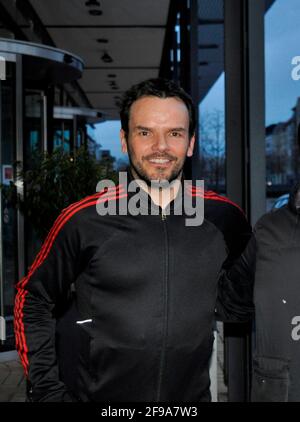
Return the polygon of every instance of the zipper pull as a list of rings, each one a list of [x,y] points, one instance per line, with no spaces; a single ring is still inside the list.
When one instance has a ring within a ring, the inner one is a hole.
[[[161,217],[162,221],[165,221],[166,219],[166,215],[162,209],[161,213]]]

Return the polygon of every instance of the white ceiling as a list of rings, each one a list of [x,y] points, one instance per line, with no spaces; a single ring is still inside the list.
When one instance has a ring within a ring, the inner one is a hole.
[[[88,28],[82,29],[63,28],[61,29],[52,29],[48,30],[52,38],[56,45],[65,49],[70,50],[84,59],[85,67],[97,66],[114,67],[126,66],[139,67],[143,66],[148,67],[160,67],[162,43],[164,38],[165,29],[159,29],[154,30],[145,28],[139,29],[135,28],[131,29],[118,28],[112,29],[93,29]],[[101,61],[101,57],[104,51],[107,51],[114,61],[110,64],[106,64]],[[100,44],[96,41],[99,37],[109,39],[108,44]]]
[[[167,17],[169,4],[169,0],[99,0],[100,7],[90,6],[86,6],[87,0],[30,0],[31,4],[40,16],[45,26],[52,25],[165,25]],[[97,9],[103,12],[102,16],[92,16],[87,12],[91,9]]]
[[[57,47],[71,52],[78,55],[84,60],[85,69],[79,83],[86,95],[92,106],[101,110],[105,113],[107,119],[119,119],[117,103],[121,94],[133,84],[145,79],[158,76],[161,59],[170,0],[99,0],[100,6],[86,6],[87,0],[29,0]],[[106,51],[113,58],[113,63],[105,63],[101,58]],[[92,10],[102,10],[102,16],[92,16],[88,13]],[[114,90],[109,83],[114,79],[118,89]],[[100,38],[108,39],[108,43],[100,43],[96,41]],[[107,76],[114,73],[114,78]]]

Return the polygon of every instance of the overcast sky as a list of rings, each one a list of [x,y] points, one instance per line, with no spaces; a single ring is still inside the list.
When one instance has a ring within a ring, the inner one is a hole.
[[[291,73],[294,66],[291,63],[293,56],[300,56],[300,0],[276,0],[276,1],[266,15],[265,24],[265,36],[266,44],[265,48],[266,84],[266,125],[286,120],[291,117],[291,108],[295,106],[297,97],[300,96],[300,80],[296,81],[292,79]]]
[[[291,110],[296,103],[297,97],[300,96],[300,80],[296,81],[292,79],[291,73],[294,66],[291,63],[293,56],[300,56],[300,0],[277,0],[266,14],[265,23],[265,59],[266,73],[265,77],[266,87],[266,126],[282,121],[285,121],[291,117]],[[112,154],[119,158],[124,156],[121,151],[119,139],[120,121],[109,121],[98,125],[93,135],[97,141],[101,143],[103,149],[110,149]],[[201,104],[201,112],[210,111],[217,109],[224,109],[224,73],[215,84]]]
[[[108,149],[111,151],[111,155],[117,158],[124,158],[128,155],[122,153],[121,148],[119,137],[120,125],[120,121],[107,121],[100,124],[95,125],[96,129],[93,135],[96,139],[101,145],[103,149]]]

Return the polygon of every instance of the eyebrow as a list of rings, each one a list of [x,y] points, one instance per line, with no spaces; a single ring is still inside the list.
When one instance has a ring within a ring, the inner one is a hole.
[[[185,132],[188,130],[186,128],[182,127],[174,127],[176,128],[171,128],[170,131],[176,131]]]
[[[138,125],[138,126],[135,127],[134,130],[140,130],[151,131],[151,128],[146,127]]]
[[[170,131],[174,131],[187,132],[187,129],[183,127],[177,127],[173,128],[169,128],[168,130]],[[135,127],[134,130],[139,130],[152,131],[153,129],[146,127],[138,125],[138,126]]]

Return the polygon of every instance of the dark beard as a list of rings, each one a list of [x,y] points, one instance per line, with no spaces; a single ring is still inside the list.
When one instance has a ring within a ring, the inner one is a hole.
[[[168,179],[150,179],[141,167],[135,165],[131,159],[131,155],[129,150],[128,152],[128,156],[131,169],[133,169],[135,174],[138,176],[138,179],[143,180],[147,185],[149,187],[155,188],[155,187],[159,188],[163,188],[169,186],[169,182],[170,183],[177,179],[181,172],[183,168],[183,166],[179,169],[175,167],[173,171]]]

